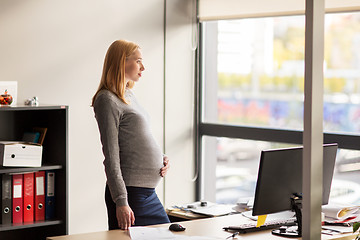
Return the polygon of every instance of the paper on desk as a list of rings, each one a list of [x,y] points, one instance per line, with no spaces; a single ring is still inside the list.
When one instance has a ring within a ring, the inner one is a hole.
[[[210,202],[205,202],[208,203],[204,206],[201,206],[201,202],[197,200],[197,202],[190,203],[182,206],[181,209],[182,209],[193,212],[194,213],[200,214],[212,217],[219,216],[227,215],[234,211],[233,209],[235,205],[219,204],[214,203]]]
[[[353,228],[352,226],[348,227],[342,226],[322,226],[322,229],[330,230],[335,232],[342,233],[351,233],[353,232]]]
[[[322,212],[324,212],[326,217],[334,218],[336,219],[343,220],[351,216],[357,214],[355,213],[359,214],[358,212],[360,208],[360,206],[347,206],[333,205],[330,204],[322,206]]]
[[[155,240],[153,239],[162,240],[218,240],[223,238],[206,237],[202,236],[196,236],[176,235],[171,232],[171,231],[166,228],[160,228],[162,227],[157,228],[149,227],[130,227],[129,230],[131,239],[134,240]]]
[[[233,210],[234,205],[215,204],[211,205],[209,205],[205,207],[199,207],[191,209],[191,207],[189,210],[195,213],[201,214],[213,217],[217,216],[221,216],[229,214],[234,211]]]
[[[141,227],[130,227],[129,230],[131,239],[135,240],[160,239],[172,239],[174,236],[174,234],[166,228],[159,228]]]

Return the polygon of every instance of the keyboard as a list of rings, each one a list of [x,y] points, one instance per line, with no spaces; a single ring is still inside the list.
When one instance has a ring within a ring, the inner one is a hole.
[[[223,229],[227,231],[235,231],[241,233],[245,233],[265,230],[278,228],[282,226],[291,226],[296,225],[296,219],[276,219],[278,220],[274,220],[266,221],[263,226],[257,227],[256,228],[257,223],[256,221],[248,223],[240,224],[240,225],[224,227]]]

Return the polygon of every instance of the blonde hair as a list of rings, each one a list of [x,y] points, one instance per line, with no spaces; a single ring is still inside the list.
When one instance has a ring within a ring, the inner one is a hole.
[[[125,98],[125,88],[131,88],[134,86],[134,82],[129,80],[126,85],[125,76],[125,64],[126,58],[130,56],[135,51],[140,48],[137,44],[124,40],[117,40],[112,43],[108,49],[104,61],[103,70],[102,75],[98,89],[92,99],[92,105],[93,107],[96,97],[100,91],[104,89],[108,90],[112,92],[120,98],[124,103],[128,104]]]

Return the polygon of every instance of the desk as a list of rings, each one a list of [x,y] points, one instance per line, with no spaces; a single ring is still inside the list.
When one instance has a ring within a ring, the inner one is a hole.
[[[236,215],[231,215],[220,217],[201,219],[181,222],[182,225],[186,227],[186,231],[174,234],[181,234],[193,236],[205,236],[218,237],[224,239],[230,235],[230,233],[223,230],[222,231],[222,227],[230,225],[234,225],[237,223],[243,223],[249,221],[251,221],[244,217],[240,214],[234,214]],[[47,238],[47,240],[130,240],[130,235],[129,237],[128,231],[118,230],[110,230],[112,231],[107,231],[92,233],[71,235],[67,236],[51,237]],[[270,230],[265,231],[261,231],[257,232],[238,235],[237,238],[239,240],[243,239],[246,240],[257,240],[261,239],[272,240],[285,240],[288,238],[279,237],[272,235]],[[337,235],[333,236],[326,235],[322,235],[322,240],[330,240],[334,239],[343,240],[353,240],[355,235],[353,234],[345,234],[341,235]],[[162,224],[160,225],[155,225],[150,227],[168,227],[170,224]]]

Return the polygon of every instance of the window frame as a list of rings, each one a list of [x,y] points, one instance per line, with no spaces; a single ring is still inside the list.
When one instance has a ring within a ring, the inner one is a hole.
[[[203,88],[204,80],[203,76],[204,66],[204,59],[202,58],[204,51],[204,27],[202,22],[198,22],[199,36],[199,45],[196,56],[197,58],[197,79],[195,87],[195,128],[195,151],[196,167],[198,176],[196,182],[196,200],[201,200],[203,188],[204,188],[202,172],[203,168],[202,163],[202,139],[204,136],[217,137],[224,137],[237,139],[254,140],[274,142],[296,144],[303,145],[303,131],[301,130],[284,129],[280,128],[257,127],[244,125],[218,124],[204,122],[203,116],[204,104],[204,93]],[[360,150],[360,134],[342,133],[337,133],[323,132],[323,139],[324,143],[330,143],[337,142],[340,149],[355,150]]]

